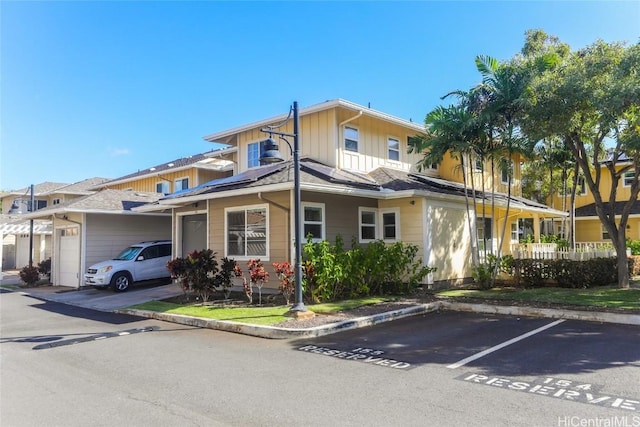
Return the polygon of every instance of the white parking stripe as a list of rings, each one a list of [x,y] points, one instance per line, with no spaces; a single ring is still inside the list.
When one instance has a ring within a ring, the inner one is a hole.
[[[565,321],[565,319],[560,319],[541,327],[509,340],[485,350],[468,357],[457,362],[447,366],[447,368],[451,369],[455,369],[468,363],[485,356],[486,355],[510,345],[523,339],[527,338],[540,332],[547,329],[559,324]]]

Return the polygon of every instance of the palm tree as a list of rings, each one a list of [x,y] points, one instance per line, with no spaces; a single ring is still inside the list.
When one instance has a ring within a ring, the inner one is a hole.
[[[469,200],[467,176],[468,159],[472,158],[473,146],[472,142],[478,133],[475,124],[475,118],[463,103],[446,107],[438,106],[425,117],[426,133],[409,139],[409,153],[422,153],[423,157],[417,166],[419,171],[433,164],[440,164],[447,153],[460,162],[459,166],[461,170],[465,192],[465,199],[469,229],[472,236],[472,242],[477,242],[476,229],[469,213],[470,204]],[[478,264],[477,244],[472,245],[472,261],[474,266]],[[475,191],[472,186],[473,203],[475,212]]]

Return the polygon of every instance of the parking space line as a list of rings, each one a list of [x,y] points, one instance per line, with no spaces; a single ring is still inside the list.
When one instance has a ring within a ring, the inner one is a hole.
[[[485,350],[468,357],[457,362],[449,365],[446,367],[450,369],[455,369],[462,366],[466,365],[466,364],[505,347],[524,339],[550,328],[559,324],[565,321],[565,319],[560,319],[531,331],[509,340]]]

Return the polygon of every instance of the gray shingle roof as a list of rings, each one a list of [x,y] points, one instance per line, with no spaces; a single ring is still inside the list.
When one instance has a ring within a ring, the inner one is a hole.
[[[60,204],[44,208],[33,213],[41,216],[45,215],[49,212],[66,211],[112,211],[116,212],[129,211],[134,207],[157,201],[161,194],[155,193],[138,192],[106,189],[89,195],[66,201]]]
[[[312,184],[328,186],[334,186],[338,189],[363,189],[375,192],[404,191],[420,191],[439,194],[464,197],[465,190],[462,184],[414,173],[381,167],[368,174],[334,168],[310,159],[302,158],[300,162],[300,179],[302,184]],[[234,176],[211,181],[194,188],[170,195],[160,200],[174,200],[178,202],[180,198],[235,190],[245,188],[256,188],[268,185],[284,183],[293,181],[293,161],[286,161],[281,163],[255,168]],[[510,206],[547,211],[554,214],[564,214],[547,206],[521,197],[511,196]],[[483,196],[489,201],[493,195],[501,206],[505,205],[509,197],[505,194],[498,193],[492,195],[488,193]],[[482,192],[476,190],[476,197],[483,198]]]
[[[596,207],[595,203],[590,204],[575,209],[575,215],[577,218],[582,217],[593,217],[597,216]],[[635,215],[640,215],[640,201],[635,201],[632,206],[630,214]],[[615,214],[620,215],[626,202],[624,201],[620,201],[615,203]]]

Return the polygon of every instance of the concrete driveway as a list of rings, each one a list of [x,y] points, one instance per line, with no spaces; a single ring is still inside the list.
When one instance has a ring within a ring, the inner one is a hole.
[[[40,286],[32,288],[21,288],[19,292],[40,299],[62,303],[80,307],[109,312],[149,301],[163,299],[181,295],[182,291],[178,284],[173,283],[166,285],[147,285],[135,286],[125,292],[117,293],[110,290],[100,290],[92,288],[80,289],[62,286]],[[17,275],[12,272],[3,272],[1,285],[13,285],[21,283]]]

